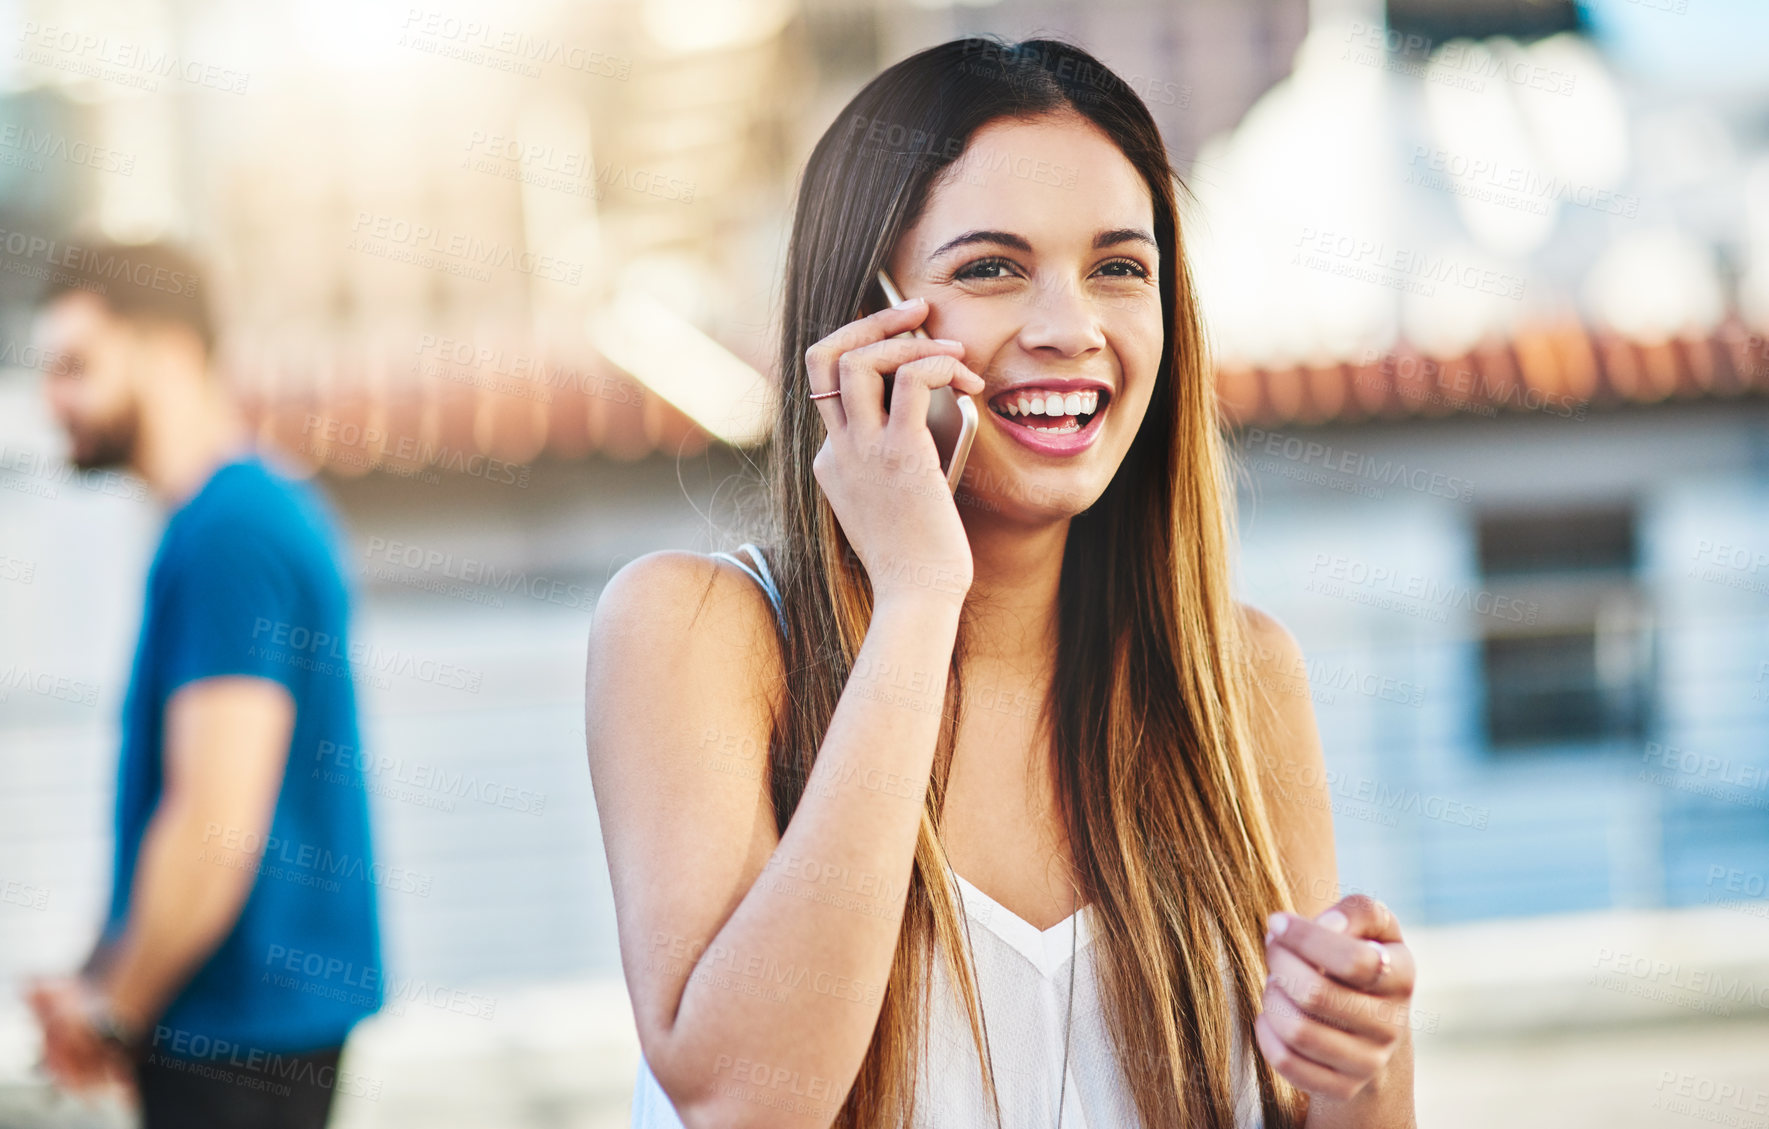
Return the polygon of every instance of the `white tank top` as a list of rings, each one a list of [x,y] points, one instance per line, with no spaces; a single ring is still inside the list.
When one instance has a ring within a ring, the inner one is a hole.
[[[1062,1129],[1118,1129],[1140,1125],[1124,1069],[1117,1059],[1104,1018],[1093,954],[1095,911],[1091,904],[1043,932],[1004,908],[963,877],[948,870],[961,896],[974,952],[979,993],[1005,1129],[1050,1129],[1057,1125],[1059,1093],[1063,1093]],[[942,960],[933,961],[929,1014],[924,1018],[927,1041],[917,1076],[917,1128],[991,1127],[981,1066],[961,997]],[[1231,1052],[1237,1129],[1264,1129],[1247,1031],[1237,1020]],[[632,1107],[632,1129],[685,1129],[672,1104],[641,1055]],[[749,545],[761,572],[727,554],[717,554],[745,568],[764,587],[780,615],[779,597],[760,553]],[[1063,1061],[1072,945],[1075,955],[1073,1012],[1065,1087]],[[1225,952],[1218,948],[1218,969],[1226,988],[1231,983]]]

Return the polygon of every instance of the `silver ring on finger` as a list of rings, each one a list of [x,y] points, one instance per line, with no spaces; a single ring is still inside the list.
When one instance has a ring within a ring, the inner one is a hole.
[[[1375,940],[1370,940],[1366,942],[1374,947],[1379,957],[1380,961],[1375,977],[1369,986],[1368,990],[1373,991],[1380,985],[1391,966],[1391,957],[1385,945]]]
[[[838,386],[838,388],[819,393],[810,393],[808,398],[813,401],[824,399],[841,395],[841,390]]]

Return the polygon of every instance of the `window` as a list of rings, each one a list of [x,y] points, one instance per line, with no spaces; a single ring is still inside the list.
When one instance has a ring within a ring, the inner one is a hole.
[[[1638,584],[1634,511],[1626,505],[1517,513],[1488,513],[1479,521],[1478,559],[1486,587],[1540,607],[1533,624],[1489,621],[1481,642],[1485,692],[1485,720],[1489,745],[1501,749],[1550,745],[1638,742],[1650,721],[1652,632],[1648,605]]]
[[[1501,35],[1528,43],[1560,32],[1581,30],[1583,25],[1576,0],[1385,0],[1386,26],[1404,43],[1407,37],[1426,40],[1433,46],[1458,38],[1483,39]]]

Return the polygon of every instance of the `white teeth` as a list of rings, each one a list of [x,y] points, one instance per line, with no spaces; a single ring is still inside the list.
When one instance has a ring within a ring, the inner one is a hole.
[[[1008,417],[1031,416],[1074,416],[1096,412],[1099,402],[1098,390],[1088,390],[1083,392],[1059,393],[1021,393],[1016,400],[1000,400],[995,407],[998,413]],[[1069,430],[1073,428],[1057,428],[1054,430]]]

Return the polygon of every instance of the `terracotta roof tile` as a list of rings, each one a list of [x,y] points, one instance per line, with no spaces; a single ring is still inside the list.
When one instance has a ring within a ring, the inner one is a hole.
[[[397,474],[457,470],[478,456],[520,466],[544,457],[576,459],[597,455],[630,461],[657,452],[692,454],[705,448],[711,436],[690,418],[585,345],[510,342],[493,352],[493,361],[475,366],[374,342],[324,343],[264,340],[231,343],[225,365],[248,418],[264,440],[316,468],[348,477],[381,470]]]
[[[1733,317],[1706,336],[1645,344],[1571,322],[1538,325],[1504,340],[1488,341],[1459,357],[1430,358],[1404,342],[1386,354],[1370,356],[1355,364],[1298,366],[1276,369],[1229,365],[1218,371],[1219,402],[1225,419],[1240,425],[1314,424],[1372,419],[1396,420],[1461,413],[1489,416],[1520,410],[1566,411],[1582,405],[1599,408],[1687,399],[1769,394],[1769,344],[1764,335]]]

